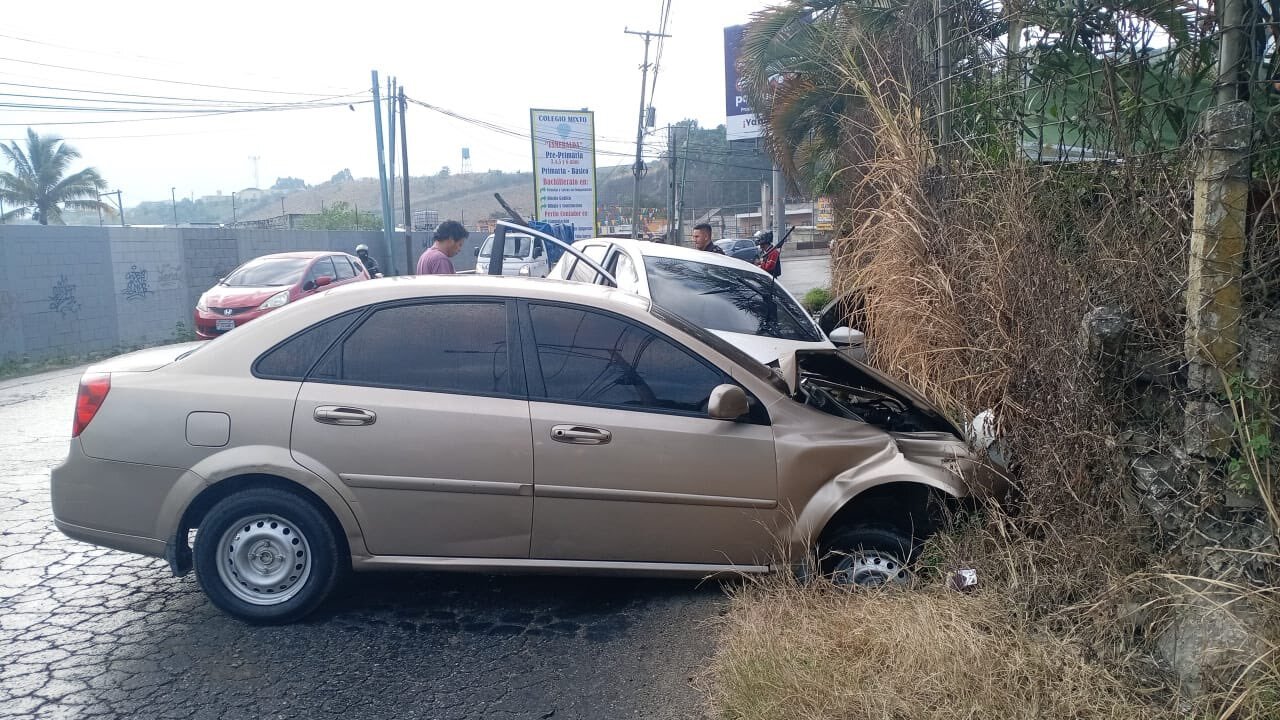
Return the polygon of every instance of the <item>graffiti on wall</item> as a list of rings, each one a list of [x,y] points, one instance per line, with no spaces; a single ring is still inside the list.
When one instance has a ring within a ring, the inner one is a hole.
[[[76,296],[76,284],[69,282],[67,275],[61,275],[58,280],[52,287],[49,297],[49,309],[57,312],[64,317],[77,314],[81,307]]]
[[[148,279],[148,271],[144,269],[139,269],[137,265],[132,265],[130,270],[125,273],[126,284],[123,293],[126,299],[130,301],[144,300],[153,291],[150,287]]]
[[[179,288],[184,281],[183,269],[180,265],[176,266],[165,263],[166,264],[162,264],[158,272],[158,288],[161,290],[171,290]]]

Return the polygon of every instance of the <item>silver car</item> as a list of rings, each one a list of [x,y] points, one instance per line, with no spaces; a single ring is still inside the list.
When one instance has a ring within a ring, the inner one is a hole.
[[[824,572],[840,582],[871,584],[901,580],[920,540],[933,529],[937,504],[987,488],[956,427],[916,394],[831,350],[798,351],[771,370],[728,343],[635,295],[588,284],[481,276],[378,279],[322,292],[202,345],[161,348],[122,356],[89,368],[81,382],[68,458],[52,472],[52,501],[57,527],[76,540],[167,559],[176,576],[192,571],[214,605],[249,622],[288,622],[312,612],[349,570],[405,569],[635,574],[696,577],[789,568],[819,552]]]

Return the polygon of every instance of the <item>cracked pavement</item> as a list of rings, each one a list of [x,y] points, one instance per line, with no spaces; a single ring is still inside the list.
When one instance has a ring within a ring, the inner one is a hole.
[[[689,683],[714,648],[708,620],[725,609],[724,593],[717,583],[558,577],[501,577],[431,573],[353,574],[316,613],[297,625],[251,628],[209,606],[192,575],[174,579],[163,560],[131,555],[69,540],[53,527],[49,497],[49,470],[65,457],[80,368],[0,382],[0,670],[0,718],[465,718],[701,718],[701,698]]]

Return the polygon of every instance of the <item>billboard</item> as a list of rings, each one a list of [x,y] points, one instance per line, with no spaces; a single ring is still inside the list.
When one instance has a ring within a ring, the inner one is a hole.
[[[815,216],[815,229],[822,231],[829,231],[834,229],[834,210],[832,201],[829,196],[819,196],[816,201],[814,214]]]
[[[536,219],[548,223],[574,223],[576,240],[598,235],[596,225],[596,188],[594,142],[594,117],[592,112],[539,109],[530,109],[531,121]]]
[[[736,62],[745,26],[744,24],[724,28],[725,76],[726,110],[726,132],[728,140],[751,139],[759,137],[761,133],[761,125],[756,115],[749,106],[745,96],[740,89]]]

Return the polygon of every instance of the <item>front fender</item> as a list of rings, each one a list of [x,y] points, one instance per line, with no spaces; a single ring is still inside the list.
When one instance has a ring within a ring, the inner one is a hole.
[[[894,483],[903,483],[924,486],[953,498],[965,497],[969,494],[964,480],[944,464],[935,465],[913,461],[899,453],[889,458],[850,468],[838,474],[818,489],[796,515],[792,528],[790,543],[793,558],[803,557],[810,551],[829,522],[840,510],[863,493],[876,487]]]

